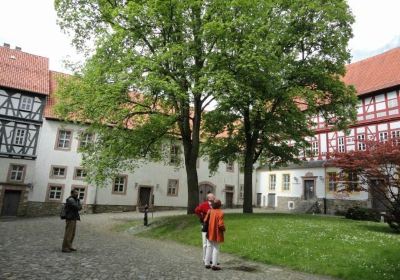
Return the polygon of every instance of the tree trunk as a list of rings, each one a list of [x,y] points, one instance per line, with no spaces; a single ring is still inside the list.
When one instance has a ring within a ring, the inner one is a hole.
[[[244,198],[243,209],[243,213],[253,213],[253,209],[252,196],[253,195],[252,184],[253,163],[252,155],[251,151],[246,150],[244,166]]]
[[[189,160],[189,162],[185,164],[186,166],[187,181],[188,191],[188,197],[187,214],[193,214],[196,207],[199,203],[198,179],[198,178],[196,166],[196,161],[194,160]]]

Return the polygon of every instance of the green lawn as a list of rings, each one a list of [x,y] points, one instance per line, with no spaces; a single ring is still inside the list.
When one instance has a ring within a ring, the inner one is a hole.
[[[381,280],[392,279],[400,279],[400,235],[392,233],[386,224],[370,222],[348,220],[340,217],[329,217],[306,215],[278,214],[225,214],[226,229],[225,242],[221,247],[222,252],[231,253],[249,259],[264,263],[285,266],[298,270],[311,273],[330,275],[344,279],[360,280],[377,279]],[[195,246],[201,247],[200,228],[197,217],[191,216],[176,216],[165,218],[163,223],[159,223],[149,230],[138,234],[141,236],[160,239],[168,239]]]

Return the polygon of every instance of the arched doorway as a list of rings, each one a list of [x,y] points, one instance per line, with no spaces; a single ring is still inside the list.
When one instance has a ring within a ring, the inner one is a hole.
[[[209,182],[201,182],[199,185],[199,201],[200,203],[206,200],[206,197],[208,193],[215,193],[216,186],[213,184]]]

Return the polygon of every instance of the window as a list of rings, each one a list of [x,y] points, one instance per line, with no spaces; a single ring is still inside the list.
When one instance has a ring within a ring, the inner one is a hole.
[[[358,174],[355,172],[349,172],[347,175],[348,185],[351,191],[359,191],[358,180]]]
[[[234,164],[233,162],[229,162],[227,163],[226,164],[226,171],[229,172],[234,172]]]
[[[344,137],[338,137],[338,152],[345,152],[345,144]]]
[[[269,179],[269,190],[275,190],[276,188],[276,176],[275,174],[271,174],[269,177],[270,181]]]
[[[397,145],[400,143],[400,130],[395,130],[397,131],[392,131],[392,139],[394,144]]]
[[[179,181],[175,179],[169,179],[168,182],[167,191],[167,195],[170,196],[176,196],[178,195],[178,191]]]
[[[79,141],[80,139],[79,144],[79,148],[83,148],[87,146],[89,144],[93,142],[94,136],[93,134],[89,133],[82,133],[80,136]]]
[[[66,130],[59,130],[56,145],[56,149],[69,150],[71,145],[71,143],[72,131]]]
[[[47,200],[50,201],[59,201],[62,199],[63,191],[63,185],[51,184],[48,188],[48,193]]]
[[[285,191],[291,190],[290,189],[290,174],[283,174],[282,180],[283,182],[283,188],[281,188]]]
[[[380,132],[379,135],[379,141],[382,142],[387,142],[388,136],[388,132]]]
[[[22,182],[24,181],[25,173],[25,165],[21,165],[11,164],[9,168],[8,179],[8,181],[13,182]]]
[[[50,178],[66,178],[66,174],[67,168],[63,166],[53,166],[51,167]]]
[[[85,200],[86,196],[86,187],[84,186],[72,186],[72,190],[73,189],[77,190],[78,194],[78,197],[81,201],[82,204]]]
[[[16,128],[14,132],[14,139],[13,144],[16,145],[24,145],[26,134],[26,129],[20,128]]]
[[[310,142],[310,146],[307,147],[307,155],[311,157],[317,156],[319,153],[319,147],[317,139],[314,137],[313,137]]]
[[[114,180],[113,190],[112,193],[115,194],[126,194],[126,193],[127,176],[123,175],[121,176],[117,176]]]
[[[170,164],[174,164],[175,165],[179,163],[180,162],[179,157],[179,146],[174,144],[172,144],[170,150]]]
[[[33,103],[33,98],[31,97],[25,96],[21,96],[20,104],[19,105],[19,109],[21,110],[28,111],[32,111]]]
[[[333,192],[335,192],[337,189],[337,176],[336,172],[329,172],[327,173],[328,177],[328,191]]]
[[[76,180],[84,180],[84,179],[87,175],[86,171],[82,168],[75,168],[74,175],[73,179]]]
[[[366,150],[366,145],[364,141],[365,141],[365,136],[366,135],[362,134],[357,136],[358,142],[358,150],[362,151]]]
[[[239,191],[239,199],[242,200],[243,200],[244,196],[244,185],[242,184],[240,184]]]

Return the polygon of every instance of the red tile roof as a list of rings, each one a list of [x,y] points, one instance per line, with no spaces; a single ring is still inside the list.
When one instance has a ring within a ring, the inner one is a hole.
[[[0,86],[6,87],[48,95],[49,93],[49,62],[48,58],[38,56],[26,53],[21,51],[0,46]]]
[[[391,87],[400,85],[400,47],[398,47],[381,54],[347,65],[347,72],[343,80],[347,85],[354,85],[357,91],[357,95],[361,95]]]
[[[58,79],[63,77],[67,77],[70,75],[59,72],[53,71],[49,71],[49,86],[50,92],[48,97],[47,98],[46,104],[44,112],[44,117],[47,118],[57,118],[56,114],[54,112],[53,108],[56,103],[56,98],[55,93],[57,89],[58,83]]]

